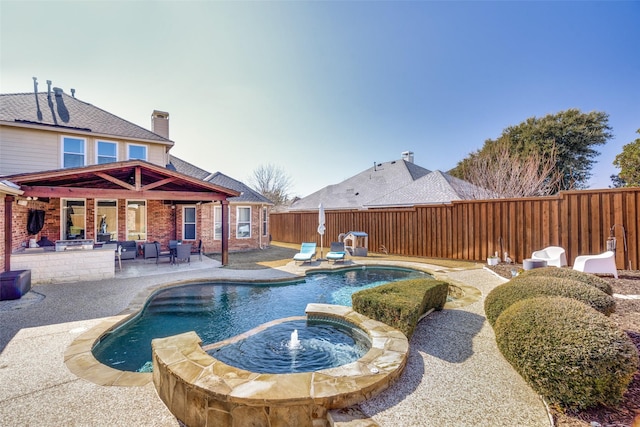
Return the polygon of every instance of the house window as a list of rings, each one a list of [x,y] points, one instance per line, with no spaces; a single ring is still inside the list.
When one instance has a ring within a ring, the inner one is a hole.
[[[147,216],[146,207],[146,201],[142,200],[128,200],[127,203],[126,218],[127,240],[147,240],[146,225]]]
[[[196,240],[196,207],[183,207],[183,231],[182,235],[184,240]]]
[[[266,207],[263,207],[262,212],[262,234],[263,236],[267,236],[268,232],[268,212]]]
[[[62,167],[65,168],[80,167],[85,166],[85,140],[80,138],[67,137],[63,137],[62,144]]]
[[[101,141],[97,141],[97,146],[96,150],[97,156],[96,164],[102,164],[109,163],[117,161],[117,145],[115,142]]]
[[[214,240],[222,240],[222,206],[218,205],[214,205]],[[227,215],[228,222],[230,223],[229,215]]]
[[[147,160],[147,147],[143,145],[128,144],[128,159],[131,160]]]
[[[96,231],[96,241],[117,241],[117,200],[98,200],[96,203],[96,218],[95,222],[97,230]]]
[[[238,207],[236,215],[236,238],[251,238],[251,207]]]
[[[85,238],[86,213],[84,199],[61,199],[61,233],[62,239],[70,240],[83,239]]]

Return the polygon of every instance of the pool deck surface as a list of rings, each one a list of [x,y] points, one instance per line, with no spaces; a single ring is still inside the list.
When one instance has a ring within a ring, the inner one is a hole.
[[[152,383],[137,387],[102,386],[74,375],[64,363],[64,355],[71,343],[82,334],[104,321],[140,305],[150,288],[177,281],[199,279],[270,280],[294,278],[309,268],[328,267],[327,262],[298,266],[291,262],[280,268],[257,270],[235,270],[219,268],[218,262],[203,257],[203,261],[192,262],[191,268],[145,265],[116,274],[115,280],[34,286],[31,292],[20,300],[0,302],[0,426],[180,426],[177,421],[160,400]],[[380,395],[360,405],[360,410],[379,426],[517,426],[526,427],[550,426],[550,421],[542,400],[513,369],[498,351],[492,329],[484,317],[483,302],[489,291],[503,281],[483,268],[459,269],[419,264],[434,271],[438,278],[477,288],[483,294],[478,301],[432,313],[420,322],[411,340],[408,365],[399,380]],[[358,264],[371,262],[365,258],[354,261]],[[401,263],[407,267],[418,264]]]

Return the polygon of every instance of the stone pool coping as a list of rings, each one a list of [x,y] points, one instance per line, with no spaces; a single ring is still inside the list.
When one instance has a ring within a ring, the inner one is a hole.
[[[446,281],[452,286],[459,289],[464,296],[445,304],[445,309],[462,307],[477,301],[481,298],[481,293],[477,288],[453,281],[441,273],[452,269],[442,269],[430,268],[412,262],[382,261],[369,262],[365,261],[360,264],[349,264],[337,266],[332,266],[313,267],[302,270],[294,266],[299,275],[293,278],[282,278],[247,280],[246,278],[239,280],[227,278],[196,278],[151,286],[141,291],[119,315],[105,318],[97,325],[77,337],[64,352],[64,363],[71,372],[81,378],[101,386],[113,386],[136,387],[144,386],[152,382],[152,374],[118,370],[101,363],[93,356],[92,349],[109,331],[128,321],[134,316],[139,313],[150,296],[163,289],[178,286],[205,282],[222,283],[234,282],[249,284],[258,283],[262,284],[303,281],[307,273],[333,272],[361,267],[395,267],[412,269],[433,275],[437,279],[441,279]]]
[[[336,305],[309,303],[306,309],[307,318],[333,319],[351,324],[365,332],[369,337],[372,346],[364,356],[356,361],[337,367],[317,371],[285,374],[271,374],[255,373],[231,366],[216,359],[202,349],[200,339],[194,331],[153,340],[153,380],[159,396],[175,416],[187,425],[207,425],[210,418],[227,425],[242,425],[250,420],[263,419],[268,425],[277,424],[284,419],[294,421],[296,425],[313,425],[313,420],[324,420],[328,410],[352,406],[376,395],[388,387],[399,377],[407,363],[409,344],[405,335],[396,329],[358,313],[349,307]]]

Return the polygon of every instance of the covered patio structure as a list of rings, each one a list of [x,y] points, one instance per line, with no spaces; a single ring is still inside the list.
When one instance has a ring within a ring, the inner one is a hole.
[[[42,251],[34,251],[33,243],[82,240],[97,243],[111,241],[135,241],[137,249],[145,242],[158,241],[164,247],[168,247],[169,240],[182,240],[196,246],[203,233],[213,233],[211,223],[202,220],[209,217],[208,210],[202,208],[214,204],[228,205],[227,197],[239,196],[238,192],[141,160],[132,160],[72,168],[21,174],[4,177],[8,181],[18,185],[22,194],[5,194],[4,225],[5,232],[4,259],[4,271],[11,271],[11,255],[31,252],[35,255]],[[228,264],[228,227],[227,209],[222,209],[221,227],[222,231],[222,265]],[[33,211],[41,211],[43,219],[40,230],[36,231],[28,223]]]

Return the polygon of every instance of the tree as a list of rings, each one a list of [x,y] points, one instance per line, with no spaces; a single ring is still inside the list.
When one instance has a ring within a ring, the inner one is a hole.
[[[465,195],[469,198],[477,199],[482,198],[509,198],[551,195],[560,179],[560,174],[555,170],[555,151],[551,152],[547,159],[537,152],[525,157],[513,153],[507,137],[496,141],[492,141],[482,149],[472,154],[459,165],[462,174],[461,178],[472,184]]]
[[[491,150],[491,145],[499,141],[508,144],[510,157],[524,159],[530,156],[538,155],[542,161],[540,168],[540,173],[544,169],[547,161],[555,157],[554,166],[551,172],[560,174],[560,178],[552,189],[552,194],[558,191],[581,188],[585,187],[591,175],[590,171],[599,153],[592,147],[604,144],[612,137],[611,130],[608,124],[608,115],[603,112],[582,113],[579,109],[569,109],[555,114],[550,114],[541,118],[532,117],[517,125],[506,128],[497,140],[487,140],[484,145],[475,155]],[[465,164],[471,158],[465,158],[450,172],[455,176],[462,178]],[[551,175],[549,180],[556,180]]]
[[[612,174],[612,182],[622,184],[617,186],[640,186],[640,138],[636,138],[636,140],[623,146],[622,152],[618,154],[614,160],[613,165],[621,169],[617,177]],[[640,128],[635,132],[640,134]]]
[[[292,185],[292,179],[287,175],[283,169],[272,164],[261,165],[254,170],[251,177],[248,180],[252,188],[274,203],[275,207],[286,205],[288,201]]]

